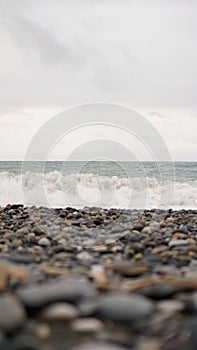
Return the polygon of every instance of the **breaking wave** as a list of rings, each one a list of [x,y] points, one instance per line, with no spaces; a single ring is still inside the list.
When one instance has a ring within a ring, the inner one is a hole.
[[[161,181],[154,177],[144,177],[120,178],[116,176],[110,177],[92,174],[64,174],[57,171],[46,173],[37,173],[29,171],[24,174],[17,175],[7,172],[0,172],[0,205],[3,206],[7,204],[20,203],[31,206],[33,205],[40,206],[42,205],[50,207],[61,207],[72,206],[77,208],[86,206],[122,208],[135,208],[139,209],[146,208],[197,208],[197,181],[179,182]]]

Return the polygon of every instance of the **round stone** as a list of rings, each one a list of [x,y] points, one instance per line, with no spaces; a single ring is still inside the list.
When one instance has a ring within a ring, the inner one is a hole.
[[[49,325],[44,323],[42,324],[37,324],[35,330],[35,334],[37,339],[41,340],[45,340],[49,338],[51,334],[51,329]]]
[[[83,251],[79,253],[76,255],[76,258],[81,261],[85,261],[89,262],[93,261],[93,257],[90,253]]]
[[[48,238],[44,237],[42,237],[38,242],[39,245],[45,247],[52,245],[51,244],[50,240]]]
[[[24,309],[23,306],[15,297],[4,295],[0,297],[0,328],[5,331],[10,332],[14,331],[22,326],[26,319],[26,314]]]
[[[115,293],[110,293],[106,296],[102,297],[98,305],[98,313],[103,317],[109,319],[113,321],[127,323],[134,323],[137,321],[146,320],[152,314],[153,310],[153,305],[151,301],[146,297],[136,294],[130,294],[114,292]]]

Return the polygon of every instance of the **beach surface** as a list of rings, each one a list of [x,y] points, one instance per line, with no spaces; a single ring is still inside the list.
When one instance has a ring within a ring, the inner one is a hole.
[[[134,210],[90,208],[86,207],[82,209],[64,208],[25,207],[19,204],[0,207],[0,349],[19,350],[23,349],[34,350],[122,350],[126,349],[141,350],[195,350],[197,346],[197,210]]]

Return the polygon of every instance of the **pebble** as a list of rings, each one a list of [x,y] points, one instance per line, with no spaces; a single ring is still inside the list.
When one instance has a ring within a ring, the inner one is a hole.
[[[42,310],[39,316],[41,320],[49,322],[50,321],[65,321],[73,319],[79,316],[79,312],[78,308],[71,304],[65,302],[59,303],[54,303],[51,305]]]
[[[90,298],[95,296],[95,291],[92,285],[86,280],[80,280],[80,276],[79,279],[65,278],[61,280],[54,281],[53,283],[49,282],[39,286],[39,285],[31,287],[22,288],[17,292],[18,296],[27,308],[42,308],[45,306],[55,302],[67,301],[68,302],[75,302],[83,298]]]
[[[181,312],[183,311],[185,307],[185,303],[179,300],[163,300],[159,302],[158,301],[157,307],[158,311],[166,315],[171,316],[179,312]]]
[[[72,321],[71,326],[72,331],[79,333],[94,333],[98,332],[103,329],[104,326],[102,322],[99,320],[95,318],[81,318],[83,319],[79,319]]]
[[[24,308],[22,304],[18,301],[16,297],[11,296],[7,295],[1,295],[0,298],[0,329],[1,329],[7,332],[12,332],[18,329],[25,323],[26,319],[26,313]]]
[[[65,208],[24,207],[19,205],[8,206],[0,209],[0,349],[19,350],[42,350],[70,349],[87,350],[124,350],[155,350],[196,349],[197,300],[197,210],[163,210],[157,209],[147,210],[105,209],[96,207],[79,209]]]
[[[143,264],[145,265],[127,264],[123,264],[121,265],[117,265],[110,267],[109,265],[108,269],[110,269],[110,268],[116,272],[117,272],[124,276],[129,277],[134,277],[139,276],[145,274],[148,270],[148,265]]]
[[[38,242],[39,245],[45,247],[47,247],[51,245],[51,243],[49,239],[44,237],[42,237]]]
[[[183,246],[188,245],[188,241],[183,239],[174,239],[170,241],[169,241],[168,245],[170,246],[168,247]]]
[[[153,303],[147,298],[143,296],[135,294],[130,294],[114,292],[115,293],[110,293],[106,296],[102,297],[98,304],[98,308],[97,310],[99,315],[105,318],[113,321],[118,322],[133,324],[138,321],[146,320],[150,317],[153,312],[154,308],[153,307]]]
[[[81,252],[76,255],[76,259],[84,261],[90,262],[94,260],[93,256],[89,253],[85,251],[83,251]]]
[[[51,333],[51,329],[49,325],[45,323],[40,323],[42,324],[37,324],[35,331],[35,334],[36,338],[42,341],[48,339],[50,337]]]

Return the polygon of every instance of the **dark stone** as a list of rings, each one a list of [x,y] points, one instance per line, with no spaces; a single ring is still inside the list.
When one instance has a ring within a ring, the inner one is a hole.
[[[79,278],[65,278],[51,282],[47,282],[41,285],[34,285],[36,286],[22,288],[17,291],[18,296],[24,304],[30,313],[33,311],[37,312],[37,310],[42,308],[55,302],[67,301],[68,302],[75,303],[80,300],[84,298],[91,298],[95,295],[95,291],[92,285],[86,280],[83,278],[82,280],[79,275]]]
[[[22,204],[12,204],[10,207],[10,209],[17,209],[22,208],[25,206]]]

